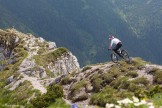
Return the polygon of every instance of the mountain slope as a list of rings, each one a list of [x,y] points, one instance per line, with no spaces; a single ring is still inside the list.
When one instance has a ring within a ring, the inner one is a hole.
[[[145,103],[145,105],[150,102],[154,103],[154,105],[162,105],[160,103],[158,104],[154,101],[152,101],[153,96],[157,95],[161,95],[162,91],[161,86],[162,88],[162,81],[161,77],[162,73],[162,66],[154,65],[142,60],[142,59],[138,58],[134,58],[132,64],[128,64],[123,61],[120,61],[119,64],[115,64],[110,62],[108,63],[104,63],[86,66],[87,67],[82,68],[80,72],[75,74],[70,74],[64,77],[60,82],[63,86],[64,92],[64,98],[70,101],[72,102],[70,103],[75,103],[80,106],[87,105],[92,105],[91,107],[95,105],[98,105],[104,107],[107,103],[107,108],[112,108],[108,105],[113,104],[120,105],[121,107],[125,107],[118,103],[118,101],[127,98],[132,99],[133,95],[134,96],[140,99],[146,98],[147,100]],[[138,108],[140,104],[136,106],[133,107]],[[161,101],[161,99],[158,100]]]
[[[14,29],[8,29],[6,30],[0,30],[0,43],[1,41],[0,48],[0,59],[1,57],[0,68],[1,72],[0,81],[1,92],[0,95],[0,105],[4,106],[5,104],[8,105],[19,105],[26,106],[31,105],[29,101],[33,98],[38,96],[38,95],[46,93],[48,91],[46,87],[50,84],[55,81],[56,77],[63,75],[65,75],[78,70],[79,68],[80,70],[79,64],[76,57],[68,50],[66,48],[60,47],[56,47],[56,45],[54,42],[50,42],[46,41],[42,38],[41,37],[37,38],[31,34],[25,34],[18,31]],[[7,95],[6,97],[6,92],[8,92]]]
[[[131,99],[135,97],[139,99],[147,98],[146,104],[153,104],[158,106],[162,105],[157,102],[162,100],[160,97],[157,101],[156,96],[161,96],[162,90],[162,66],[152,64],[145,61],[139,58],[133,58],[131,65],[121,60],[117,65],[111,62],[99,63],[101,64],[88,65],[84,68],[80,69],[77,59],[70,51],[65,48],[61,47],[56,47],[56,44],[53,42],[49,42],[40,37],[36,37],[31,34],[25,34],[18,31],[14,29],[9,29],[5,30],[0,30],[0,43],[1,41],[0,50],[1,51],[0,56],[1,60],[0,65],[1,72],[0,73],[0,107],[6,107],[10,106],[15,107],[35,107],[39,108],[46,107],[70,107],[71,104],[75,102],[78,106],[86,105],[109,106],[109,104],[116,104],[120,101],[126,98]]]

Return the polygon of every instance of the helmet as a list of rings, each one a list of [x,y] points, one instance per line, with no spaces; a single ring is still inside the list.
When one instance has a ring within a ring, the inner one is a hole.
[[[109,40],[113,39],[115,37],[113,35],[109,35]]]

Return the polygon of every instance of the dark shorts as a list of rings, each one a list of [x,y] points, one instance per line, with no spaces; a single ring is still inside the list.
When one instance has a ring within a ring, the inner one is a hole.
[[[122,43],[120,42],[112,49],[116,52],[117,52],[122,45]]]

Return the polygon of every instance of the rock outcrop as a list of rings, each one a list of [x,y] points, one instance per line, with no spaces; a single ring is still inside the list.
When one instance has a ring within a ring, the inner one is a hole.
[[[14,75],[8,77],[8,85],[5,87],[10,89],[8,90],[13,90],[17,88],[19,85],[25,81],[30,81],[33,86],[34,89],[41,90],[39,91],[43,93],[47,92],[45,87],[54,81],[57,76],[65,75],[75,71],[78,71],[80,69],[79,64],[76,57],[68,50],[65,48],[57,48],[55,42],[49,42],[40,37],[36,37],[31,34],[25,34],[18,31],[14,29],[8,29],[6,30],[0,30],[0,41],[1,47],[0,45],[1,54],[0,52],[1,58],[1,63],[0,67],[1,71],[7,70],[5,69],[8,68],[12,68],[8,65],[13,65],[14,69],[13,68],[13,72],[17,72],[19,74],[18,76],[14,76]],[[15,66],[16,62],[17,64],[15,69]],[[8,56],[5,55],[8,54]]]

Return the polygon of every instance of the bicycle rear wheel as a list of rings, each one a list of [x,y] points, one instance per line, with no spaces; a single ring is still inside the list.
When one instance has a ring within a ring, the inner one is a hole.
[[[128,52],[124,50],[122,50],[121,53],[123,57],[124,60],[128,62],[130,62],[130,58]]]
[[[116,54],[112,53],[111,56],[111,60],[115,63],[119,62],[118,61],[118,58]]]

